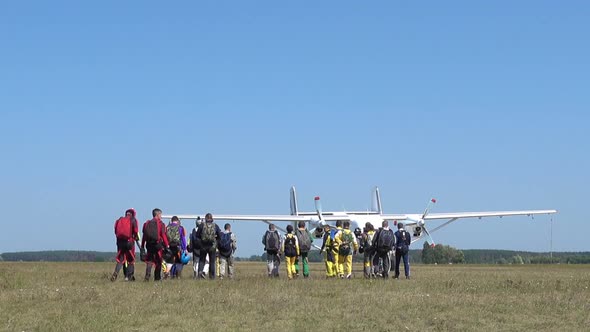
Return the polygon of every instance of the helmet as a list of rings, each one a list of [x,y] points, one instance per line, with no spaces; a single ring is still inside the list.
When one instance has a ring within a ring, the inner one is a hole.
[[[181,263],[185,265],[189,263],[190,258],[188,254],[185,252],[183,252],[181,256]]]
[[[144,262],[146,262],[147,258],[147,253],[145,249],[146,248],[140,248],[140,260]]]
[[[168,263],[172,263],[173,261],[174,254],[173,253],[169,248],[165,248],[163,252],[163,260]]]

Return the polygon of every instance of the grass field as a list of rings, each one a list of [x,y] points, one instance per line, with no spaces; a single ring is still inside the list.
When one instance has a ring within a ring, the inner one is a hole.
[[[145,283],[110,282],[108,278],[114,266],[109,263],[16,263],[2,262],[0,268],[0,331],[99,331],[198,330],[289,331],[320,330],[325,331],[348,330],[385,331],[462,330],[513,331],[531,330],[556,331],[590,331],[590,266],[534,266],[475,266],[469,265],[413,266],[413,280],[364,280],[359,270],[354,280],[324,280],[320,264],[312,264],[312,278],[287,281],[283,265],[280,279],[268,280],[264,263],[237,263],[237,279],[217,281],[184,279]],[[142,276],[145,265],[139,262],[137,275]]]

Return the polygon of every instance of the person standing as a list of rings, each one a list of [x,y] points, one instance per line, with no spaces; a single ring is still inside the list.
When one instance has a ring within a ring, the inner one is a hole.
[[[367,222],[365,226],[365,231],[362,235],[361,240],[363,243],[364,251],[363,256],[364,274],[365,278],[375,277],[375,269],[373,263],[373,259],[375,254],[375,250],[373,245],[373,241],[375,234],[374,226],[371,223]]]
[[[396,242],[395,247],[395,279],[399,279],[400,272],[399,270],[400,262],[403,258],[404,266],[404,270],[406,279],[410,279],[409,253],[409,247],[411,243],[411,237],[410,233],[405,230],[403,223],[398,223],[398,230],[395,234],[395,238]]]
[[[306,229],[304,221],[298,221],[298,228],[295,233],[299,244],[300,252],[300,256],[302,264],[303,276],[304,278],[308,278],[310,276],[308,256],[310,250],[312,245],[312,234]],[[297,277],[299,274],[299,257],[297,257],[295,261],[295,270]]]
[[[324,230],[322,244],[320,250],[323,254],[325,264],[326,274],[326,278],[332,278],[336,276],[334,273],[334,265],[337,263],[334,261],[334,257],[332,247],[331,235],[330,226],[326,224],[324,226]]]
[[[151,271],[154,267],[154,280],[157,281],[161,280],[163,257],[163,250],[169,248],[169,244],[166,232],[166,226],[161,219],[162,211],[157,208],[152,210],[152,219],[145,222],[143,226],[143,234],[141,247],[143,251],[147,248],[145,281],[149,281],[151,277]]]
[[[181,261],[181,256],[185,253],[187,248],[186,237],[186,232],[184,228],[181,224],[180,220],[177,216],[173,216],[169,224],[166,229],[166,232],[170,246],[170,249],[172,253],[172,261],[171,266],[168,267],[171,278],[177,278],[181,277],[182,271],[184,265]]]
[[[359,247],[359,246],[354,235],[350,229],[350,221],[343,221],[343,230],[339,232],[335,239],[338,246],[338,274],[342,280],[344,278],[350,279],[352,276],[352,265],[353,253],[356,253]]]
[[[199,226],[196,236],[201,242],[201,246],[198,273],[201,277],[205,264],[207,256],[209,260],[209,279],[215,279],[216,275],[216,254],[217,244],[221,236],[221,231],[218,225],[214,221],[211,213],[207,213],[205,217],[205,222]]]
[[[110,279],[113,283],[117,278],[122,267],[124,269],[125,279],[127,281],[135,281],[134,273],[135,255],[135,241],[139,241],[138,228],[138,224],[136,218],[136,211],[132,208],[125,211],[125,216],[118,219],[114,225],[114,232],[115,232],[117,248],[116,263],[115,269]]]
[[[237,239],[235,234],[231,230],[231,226],[228,222],[224,226],[224,230],[221,236],[218,249],[219,251],[220,267],[220,271],[219,275],[222,280],[227,273],[228,278],[232,279],[234,276],[234,254],[237,248]]]
[[[284,240],[281,252],[284,252],[286,262],[288,279],[291,281],[296,274],[295,267],[295,261],[300,253],[299,246],[297,238],[293,233],[293,225],[288,225],[286,229],[287,233]]]
[[[265,233],[262,238],[262,243],[266,252],[267,258],[267,271],[269,277],[278,277],[279,275],[280,258],[279,255],[281,248],[281,239],[279,234],[274,224],[269,224],[269,229]]]
[[[389,227],[388,221],[384,220],[382,223],[382,228],[379,229],[375,235],[373,243],[375,250],[375,261],[381,260],[383,265],[383,269],[382,274],[383,278],[387,279],[389,277],[389,273],[391,265],[390,253],[394,247],[395,241],[395,237],[393,231]]]
[[[193,255],[193,278],[196,279],[201,275],[198,275],[199,267],[199,263],[201,246],[201,240],[196,236],[198,228],[202,221],[201,221],[200,217],[195,220],[195,227],[192,231],[189,240],[189,251],[192,251]]]

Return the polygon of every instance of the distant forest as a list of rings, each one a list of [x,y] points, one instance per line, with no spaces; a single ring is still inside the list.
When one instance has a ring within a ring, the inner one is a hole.
[[[436,264],[546,264],[550,263],[573,264],[590,264],[590,252],[554,252],[551,257],[548,252],[543,253],[520,251],[481,249],[460,250],[446,245],[439,244],[432,248],[426,243],[422,249],[410,250],[410,259],[413,263]],[[0,261],[40,261],[63,262],[114,262],[115,252],[77,251],[38,251],[36,252],[16,252],[0,254]],[[246,257],[237,257],[236,261],[266,261],[265,254]],[[322,255],[317,251],[312,251],[308,259],[313,262],[322,262]],[[362,254],[354,255],[354,261],[358,262],[362,261]]]

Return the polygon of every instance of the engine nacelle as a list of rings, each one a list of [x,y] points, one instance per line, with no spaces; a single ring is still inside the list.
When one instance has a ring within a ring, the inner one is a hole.
[[[414,233],[413,236],[416,237],[420,237],[422,231],[422,227],[418,226],[417,225],[414,229]]]
[[[322,238],[324,235],[324,228],[320,226],[319,226],[317,227],[316,227],[313,233],[314,237],[317,238]]]

